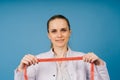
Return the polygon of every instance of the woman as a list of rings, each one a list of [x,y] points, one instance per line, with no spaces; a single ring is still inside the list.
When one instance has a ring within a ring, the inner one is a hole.
[[[47,25],[48,37],[50,40],[52,44],[51,49],[50,51],[40,54],[36,56],[29,54],[24,56],[21,61],[16,71],[15,72],[15,80],[23,80],[23,71],[26,65],[28,66],[27,71],[28,79],[31,80],[90,80],[90,63],[94,63],[95,65],[95,73],[94,80],[110,80],[109,77],[105,62],[93,53],[83,54],[85,53],[73,51],[69,48],[68,43],[71,33],[70,25],[68,19],[62,15],[54,15],[48,20]],[[38,58],[59,58],[70,57],[74,57],[76,56],[82,56],[83,58],[83,62],[82,60],[76,61],[63,61],[65,62],[60,61],[56,62],[52,62],[38,63]]]

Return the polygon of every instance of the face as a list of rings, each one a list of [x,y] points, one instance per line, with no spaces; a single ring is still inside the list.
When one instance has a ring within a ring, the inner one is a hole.
[[[49,24],[49,31],[48,36],[52,43],[53,47],[62,47],[67,46],[67,42],[68,43],[71,31],[70,31],[67,23],[66,20],[62,19],[60,19],[56,18],[56,19],[50,21]]]

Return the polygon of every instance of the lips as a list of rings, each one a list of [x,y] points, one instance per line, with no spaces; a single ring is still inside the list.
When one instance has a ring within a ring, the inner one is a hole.
[[[56,42],[63,42],[65,40],[63,39],[58,39],[60,40],[56,40]]]

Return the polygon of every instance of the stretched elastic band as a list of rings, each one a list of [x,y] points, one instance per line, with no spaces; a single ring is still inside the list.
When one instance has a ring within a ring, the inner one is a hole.
[[[65,58],[48,58],[42,59],[38,59],[39,62],[50,62],[63,61],[68,61],[73,60],[71,61],[76,60],[82,60],[84,58],[82,57],[69,57]],[[90,75],[90,80],[94,80],[94,65],[95,64],[91,63],[91,68],[90,72],[91,76]],[[24,69],[24,80],[28,80],[27,73],[27,65]]]

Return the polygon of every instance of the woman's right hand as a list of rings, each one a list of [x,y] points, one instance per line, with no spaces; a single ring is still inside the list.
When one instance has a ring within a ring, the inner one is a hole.
[[[29,66],[33,64],[33,65],[37,63],[38,63],[38,61],[37,57],[33,56],[35,55],[27,54],[29,55],[25,55],[22,59],[18,67],[18,71],[23,71],[25,67],[25,66]]]

